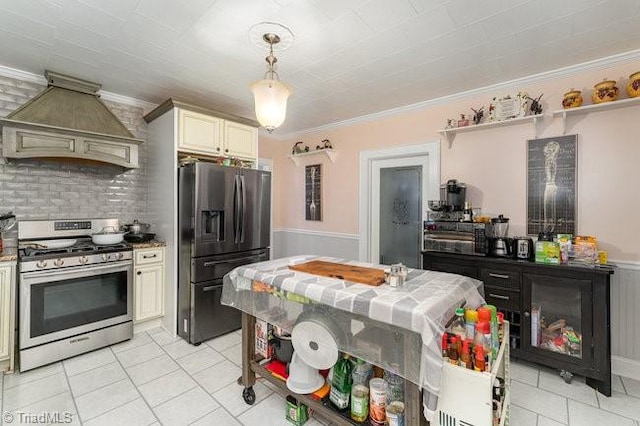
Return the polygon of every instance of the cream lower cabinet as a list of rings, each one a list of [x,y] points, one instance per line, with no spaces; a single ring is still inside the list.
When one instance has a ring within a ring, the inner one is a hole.
[[[15,316],[15,278],[16,271],[14,262],[2,262],[0,265],[0,372],[13,370],[14,340],[14,332],[15,326],[14,322]]]
[[[164,284],[165,266],[164,257],[165,247],[158,248],[134,249],[134,322],[139,322],[160,317],[164,315]]]

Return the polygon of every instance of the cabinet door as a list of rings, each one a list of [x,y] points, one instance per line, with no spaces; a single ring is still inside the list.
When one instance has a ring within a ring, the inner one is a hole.
[[[213,155],[223,155],[222,148],[222,124],[223,120],[203,114],[193,112],[185,110],[179,110],[179,144],[178,149],[184,151],[188,151],[203,153]]]
[[[568,365],[590,367],[592,363],[592,280],[539,274],[523,273],[523,308],[524,312],[522,349],[541,359],[554,359],[559,368]]]
[[[253,127],[229,121],[224,121],[225,155],[251,160],[255,160],[257,155],[257,151],[258,129]]]
[[[11,341],[10,337],[11,333],[11,304],[12,268],[9,266],[0,267],[0,361],[9,358],[10,354]]]
[[[137,267],[135,271],[135,280],[134,284],[135,300],[134,321],[140,321],[157,317],[162,316],[164,312],[164,264],[153,264]]]

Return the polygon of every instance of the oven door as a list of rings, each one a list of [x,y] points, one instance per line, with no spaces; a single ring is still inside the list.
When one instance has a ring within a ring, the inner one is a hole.
[[[20,349],[27,348],[92,331],[132,320],[132,261],[127,261],[114,264],[104,264],[64,270],[21,273],[20,278]]]

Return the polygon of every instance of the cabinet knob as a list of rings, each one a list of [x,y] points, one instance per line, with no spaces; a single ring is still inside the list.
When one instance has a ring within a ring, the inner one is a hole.
[[[220,151],[220,147],[217,147],[216,150],[219,151]]]
[[[530,313],[527,311],[525,311],[524,314],[525,317],[530,317]]]
[[[225,153],[228,153],[230,151],[227,149],[225,149]]]
[[[142,272],[141,271],[137,271],[137,275],[141,275]]]

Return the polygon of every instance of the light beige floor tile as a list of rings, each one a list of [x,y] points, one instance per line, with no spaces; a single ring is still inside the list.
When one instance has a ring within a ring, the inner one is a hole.
[[[577,401],[569,400],[569,426],[602,426],[606,425],[627,426],[635,426],[632,420],[588,405],[583,404]]]
[[[612,397],[607,397],[598,393],[597,395],[600,406],[601,409],[626,417],[632,418],[637,421],[640,420],[640,399],[624,394],[616,392],[612,392]]]
[[[58,421],[58,423],[66,424],[72,421],[77,415],[72,395],[69,391],[61,393],[37,402],[17,409],[12,412],[13,420],[11,423],[5,421],[4,425],[17,424],[43,424],[43,419],[30,417],[26,416],[40,416],[47,414],[54,417],[49,419]]]
[[[240,414],[246,411],[253,406],[246,404],[242,396],[242,394],[244,387],[234,382],[230,384],[212,394],[212,395],[228,412],[237,417]],[[256,396],[256,403],[258,403],[270,395],[273,391],[262,384],[262,383],[258,382],[253,386]]]
[[[225,357],[221,354],[207,346],[204,346],[201,350],[177,359],[178,364],[188,373],[192,374],[212,366],[226,359]]]
[[[518,406],[514,404],[511,404],[510,409],[510,419],[512,425],[525,426],[537,426],[537,414],[533,412]]]
[[[529,410],[545,416],[562,423],[567,423],[567,403],[566,398],[558,395],[526,384],[516,381],[511,381],[511,402]]]
[[[235,382],[242,373],[240,368],[229,361],[225,360],[209,368],[193,374],[193,378],[209,393],[213,393],[231,383]]]
[[[621,377],[621,379],[624,385],[624,389],[625,389],[627,394],[635,397],[640,398],[640,381],[631,378],[625,377]]]
[[[112,426],[116,425],[123,426],[146,426],[156,422],[156,417],[147,405],[142,398],[138,398],[84,423],[84,426]]]
[[[76,398],[76,404],[82,423],[107,412],[113,409],[140,397],[138,392],[129,379],[125,379],[106,386],[88,393]]]
[[[217,337],[206,342],[205,343],[216,351],[221,352],[231,347],[241,343],[241,336],[234,332],[233,332]]]
[[[586,384],[583,377],[575,376],[570,384],[566,383],[560,376],[558,372],[556,372],[541,370],[539,378],[538,387],[574,400],[582,402],[593,406],[598,407],[598,403],[595,390],[587,385]]]
[[[74,396],[76,397],[99,388],[126,378],[126,374],[118,362],[115,362],[69,377],[69,383]]]
[[[161,356],[133,366],[126,368],[126,370],[134,384],[139,386],[177,370],[181,367],[166,354],[161,355]]]
[[[286,412],[285,408],[286,406],[285,399],[277,393],[273,393],[263,401],[255,405],[237,418],[244,426],[261,426],[267,424],[271,426],[289,426],[292,424],[286,420],[285,416]],[[323,426],[318,420],[311,418],[304,426]]]
[[[539,373],[539,369],[523,363],[519,362],[510,362],[510,369],[511,379],[526,383],[533,386],[537,386],[538,377]]]
[[[612,382],[612,390],[618,392],[622,393],[626,393],[626,390],[625,390],[623,385],[621,376],[613,374],[612,377],[611,384]]]
[[[122,366],[126,368],[158,357],[164,355],[164,353],[159,345],[152,341],[152,342],[117,353],[116,356],[122,365]]]
[[[168,344],[173,343],[177,341],[182,340],[178,335],[173,335],[168,332],[162,328],[155,328],[147,332],[154,341],[161,346],[164,346]]]
[[[203,345],[198,346],[192,345],[186,341],[182,339],[177,341],[163,346],[164,351],[170,356],[174,359],[180,358],[203,349]]]
[[[146,332],[144,332],[134,334],[133,338],[118,344],[111,346],[112,351],[117,354],[117,353],[143,345],[153,342],[151,338]]]
[[[57,374],[33,381],[8,389],[3,392],[3,410],[10,411],[38,402],[69,390],[66,378],[62,372]]]
[[[541,415],[538,415],[537,426],[562,426],[566,425],[564,423],[560,423],[554,420],[553,420]],[[514,424],[518,424],[516,423],[511,423]]]
[[[222,355],[235,364],[242,367],[242,345],[238,344],[226,349],[221,352]]]
[[[195,388],[197,384],[187,373],[180,369],[145,384],[138,388],[140,392],[151,407],[154,407],[179,395],[190,389]]]
[[[213,398],[200,388],[198,387],[184,393],[179,396],[153,408],[155,414],[163,425],[172,426],[180,426],[187,425],[203,417],[220,406]],[[213,425],[218,425],[218,422]]]
[[[242,426],[236,419],[227,412],[224,408],[220,407],[209,414],[196,421],[189,426],[210,426],[214,425],[237,426]]]
[[[56,374],[63,373],[62,365],[61,361],[56,363],[40,367],[21,373],[17,371],[12,374],[2,375],[4,377],[3,384],[3,388],[7,389],[34,381]]]
[[[71,358],[63,361],[63,366],[68,376],[71,376],[117,361],[111,349],[107,347]]]

